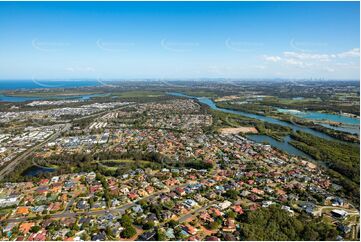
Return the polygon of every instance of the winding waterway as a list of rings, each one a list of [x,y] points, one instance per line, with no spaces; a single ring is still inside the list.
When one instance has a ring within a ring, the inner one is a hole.
[[[273,138],[266,135],[257,135],[251,134],[253,135],[246,135],[247,138],[257,143],[264,143],[264,142],[268,143],[272,146],[289,154],[297,156],[304,157],[310,160],[313,160],[313,158],[307,154],[291,145],[287,143],[292,140],[290,136],[286,136],[283,141],[279,141],[274,139]]]
[[[171,95],[181,97],[196,99],[200,102],[208,106],[212,109],[217,111],[221,111],[227,113],[236,114],[247,117],[255,119],[274,124],[276,124],[292,128],[293,131],[302,131],[324,139],[343,142],[339,140],[321,132],[319,132],[310,128],[301,126],[283,121],[270,117],[255,114],[239,111],[217,107],[215,103],[211,99],[204,97],[200,97],[190,96],[182,93],[174,92],[170,92],[167,94]],[[289,144],[288,142],[292,140],[290,136],[286,136],[283,142],[274,139],[268,136],[264,135],[247,135],[248,138],[253,141],[259,143],[267,142],[272,146],[292,155],[301,156],[313,160],[310,156],[300,150]]]
[[[348,117],[341,115],[335,114],[331,114],[319,112],[307,111],[306,112],[295,110],[279,108],[276,111],[284,113],[288,113],[292,115],[306,119],[317,121],[329,121],[339,123],[342,125],[338,126],[334,126],[320,122],[319,124],[325,127],[332,129],[359,135],[360,133],[360,119],[352,117]]]
[[[304,127],[283,121],[270,117],[266,116],[249,113],[245,112],[222,108],[217,107],[215,103],[210,99],[205,97],[200,97],[190,96],[180,93],[175,92],[171,92],[168,94],[175,96],[197,99],[199,102],[207,105],[212,109],[217,111],[221,111],[227,113],[236,114],[247,117],[260,120],[266,122],[292,128],[293,131],[302,131],[313,135],[324,139],[338,141],[340,141],[328,135],[321,132],[316,131],[310,128]]]

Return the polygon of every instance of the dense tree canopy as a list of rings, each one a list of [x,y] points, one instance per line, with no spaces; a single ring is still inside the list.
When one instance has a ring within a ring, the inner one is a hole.
[[[289,240],[334,240],[338,234],[336,228],[316,219],[311,219],[307,217],[299,216],[300,217],[291,216],[285,211],[277,207],[271,206],[272,207],[259,209],[255,211],[251,211],[242,217],[240,226],[241,238],[243,240],[280,240],[284,241]]]

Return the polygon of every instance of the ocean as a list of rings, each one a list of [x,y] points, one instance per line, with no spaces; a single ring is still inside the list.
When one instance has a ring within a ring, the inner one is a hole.
[[[71,88],[80,87],[93,86],[97,86],[101,85],[101,83],[95,80],[77,80],[55,81],[57,80],[51,81],[29,80],[0,80],[0,90],[5,90],[26,89],[47,88]]]

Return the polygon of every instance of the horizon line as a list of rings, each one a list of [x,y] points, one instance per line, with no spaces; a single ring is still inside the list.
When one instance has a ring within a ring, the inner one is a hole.
[[[64,79],[58,78],[41,78],[37,79],[31,78],[30,79],[20,78],[13,79],[7,78],[0,78],[0,81],[35,81],[33,80],[40,81],[100,81],[98,80],[105,81],[166,81],[164,80],[173,81],[202,81],[202,79],[207,80],[230,80],[239,81],[260,80],[258,81],[267,80],[292,81],[356,81],[360,82],[360,79],[351,79],[321,78],[237,78],[215,77],[208,77],[186,78],[154,78],[150,77],[140,78],[108,78],[104,79],[100,78],[87,78],[65,78]]]

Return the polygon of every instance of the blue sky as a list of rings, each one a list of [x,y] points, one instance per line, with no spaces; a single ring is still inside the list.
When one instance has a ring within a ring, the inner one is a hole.
[[[359,79],[360,17],[358,2],[185,2],[157,2],[153,3],[137,2],[49,2],[0,2],[0,79],[29,79],[114,78],[195,78],[208,77],[245,78],[313,78],[336,79]]]

